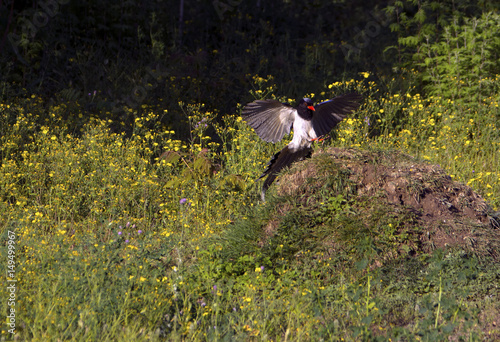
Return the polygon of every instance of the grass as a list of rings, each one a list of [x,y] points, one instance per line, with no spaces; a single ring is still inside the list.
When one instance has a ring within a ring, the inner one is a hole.
[[[271,155],[286,142],[273,145],[264,143],[234,114],[219,117],[198,105],[180,104],[191,131],[190,139],[181,141],[161,119],[165,109],[144,106],[127,134],[115,129],[127,124],[87,115],[78,105],[58,104],[46,107],[36,96],[0,104],[1,119],[0,220],[2,245],[7,245],[7,230],[16,233],[16,339],[37,341],[68,340],[154,341],[159,340],[404,340],[483,340],[500,336],[497,319],[500,308],[498,283],[500,272],[497,259],[479,257],[460,249],[442,250],[385,263],[380,267],[372,267],[381,243],[389,245],[400,238],[391,227],[403,224],[407,217],[378,217],[385,230],[377,242],[358,229],[351,230],[349,208],[359,204],[350,201],[350,191],[332,197],[325,192],[312,213],[299,207],[285,212],[284,206],[292,207],[298,201],[272,198],[265,205],[258,202],[259,183],[254,182]],[[307,94],[317,101],[350,89],[362,92],[367,98],[360,111],[342,123],[336,133],[335,146],[387,151],[400,150],[441,166],[455,179],[465,183],[484,196],[496,211],[500,202],[500,173],[498,119],[498,96],[487,99],[471,110],[437,97],[427,98],[408,92],[382,94],[375,83],[365,79],[331,83],[320,94]],[[337,254],[327,255],[318,245],[328,233],[315,227],[323,223],[340,229],[344,245]],[[285,215],[276,235],[262,248],[261,227],[268,218]],[[274,97],[272,79],[255,77],[254,97]],[[328,182],[334,187],[346,190],[345,171],[341,169]],[[3,324],[2,341],[13,338]],[[0,298],[8,298],[6,286],[0,288]],[[376,218],[377,206],[366,208]],[[2,260],[7,260],[7,249],[2,249]],[[2,300],[3,313],[8,311],[7,302]],[[411,243],[411,231],[405,238]]]

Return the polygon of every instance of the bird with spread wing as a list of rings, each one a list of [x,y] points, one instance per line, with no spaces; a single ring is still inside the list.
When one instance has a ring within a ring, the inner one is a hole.
[[[356,93],[348,93],[314,105],[311,99],[307,98],[300,100],[297,106],[293,107],[288,104],[271,99],[265,100],[257,100],[246,105],[241,114],[245,122],[254,129],[258,136],[265,141],[274,143],[279,141],[293,129],[293,138],[287,146],[273,156],[267,168],[259,178],[267,176],[262,187],[261,195],[263,202],[265,198],[265,193],[276,178],[280,171],[294,162],[310,156],[312,152],[311,143],[327,134],[343,119],[358,108],[362,97]]]

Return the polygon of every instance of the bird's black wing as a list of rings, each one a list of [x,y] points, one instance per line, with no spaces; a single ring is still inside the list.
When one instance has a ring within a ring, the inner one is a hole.
[[[296,110],[292,107],[275,100],[257,100],[245,106],[241,114],[243,118],[255,131],[259,137],[265,141],[274,143],[281,140],[285,134],[289,134],[293,123],[295,115],[294,114]]]
[[[328,133],[341,121],[349,114],[354,111],[360,106],[360,102],[362,98],[358,93],[350,93],[348,94],[340,95],[328,101],[322,102],[315,106],[315,111],[313,115],[312,124],[314,130],[317,136],[319,137]]]

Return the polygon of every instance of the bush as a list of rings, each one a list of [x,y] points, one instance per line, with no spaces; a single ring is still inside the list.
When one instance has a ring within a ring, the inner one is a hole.
[[[494,81],[499,77],[500,69],[500,36],[498,32],[499,14],[490,12],[484,14],[479,18],[466,18],[463,24],[459,25],[459,19],[455,18],[452,24],[446,27],[443,33],[436,42],[432,43],[428,38],[414,57],[418,61],[417,65],[421,70],[419,77],[423,82],[425,90],[431,95],[439,95],[463,103],[467,103],[474,106],[480,103],[483,99],[499,92],[499,83]]]

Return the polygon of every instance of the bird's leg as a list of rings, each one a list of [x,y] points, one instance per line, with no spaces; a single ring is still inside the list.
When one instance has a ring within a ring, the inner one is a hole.
[[[323,144],[332,137],[329,135],[327,135],[319,141],[323,142],[321,143]]]
[[[322,142],[330,138],[329,137],[329,136],[326,135],[322,135],[322,136],[312,139],[310,139],[310,142],[319,141],[317,142]]]

